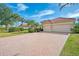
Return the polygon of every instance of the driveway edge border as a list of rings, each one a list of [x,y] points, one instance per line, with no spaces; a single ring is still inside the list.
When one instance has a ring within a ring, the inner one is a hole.
[[[70,35],[70,33],[69,33],[65,40],[64,44],[59,53],[59,57],[60,55],[60,54],[62,50],[64,47],[64,46],[68,39]]]

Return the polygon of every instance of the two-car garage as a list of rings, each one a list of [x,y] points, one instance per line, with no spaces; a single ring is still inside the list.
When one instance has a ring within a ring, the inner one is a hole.
[[[71,24],[72,25],[68,24],[56,24],[58,25],[54,25],[52,28],[52,31],[57,32],[70,32],[72,27],[74,26]]]
[[[71,32],[71,28],[73,28],[75,19],[73,18],[58,18],[54,20],[48,20],[43,22],[43,30],[47,32]]]

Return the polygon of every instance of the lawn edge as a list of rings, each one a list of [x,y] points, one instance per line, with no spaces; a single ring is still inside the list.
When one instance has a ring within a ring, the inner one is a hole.
[[[59,56],[64,56],[62,55],[61,54],[61,53],[68,39],[71,34],[70,32],[68,35],[69,36],[67,36],[63,46],[61,49],[61,52],[60,50]]]

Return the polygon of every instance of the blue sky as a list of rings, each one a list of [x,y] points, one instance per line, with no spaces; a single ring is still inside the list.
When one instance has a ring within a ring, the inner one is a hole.
[[[13,13],[17,13],[26,19],[28,19],[32,20],[30,19],[35,20],[38,22],[40,22],[44,20],[49,20],[60,17],[71,18],[78,18],[79,16],[79,4],[72,6],[74,5],[70,6],[65,6],[61,12],[60,10],[60,6],[58,4],[54,3],[7,3],[6,5],[12,9]]]

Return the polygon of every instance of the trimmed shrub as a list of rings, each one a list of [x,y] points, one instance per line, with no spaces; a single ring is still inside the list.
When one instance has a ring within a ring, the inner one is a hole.
[[[79,25],[76,25],[71,29],[72,33],[79,33]]]
[[[9,32],[19,32],[25,30],[23,28],[15,27],[11,27],[10,29],[9,27]]]
[[[5,32],[5,28],[1,27],[0,30],[0,32]]]
[[[28,32],[33,33],[31,32],[35,32],[35,29],[31,28],[28,28]]]

